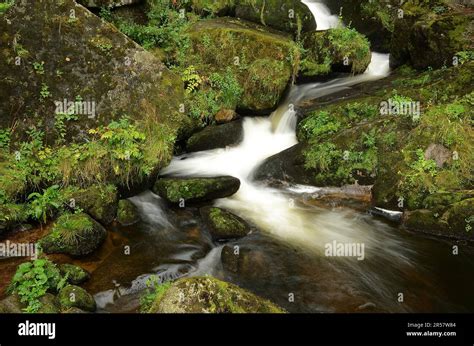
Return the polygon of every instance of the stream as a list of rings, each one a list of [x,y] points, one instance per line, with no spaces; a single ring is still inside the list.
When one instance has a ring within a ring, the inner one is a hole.
[[[214,205],[227,209],[240,216],[252,225],[252,231],[247,237],[225,244],[240,252],[238,270],[230,271],[221,264],[221,254],[224,244],[214,243],[202,222],[197,208],[169,209],[162,199],[149,191],[129,199],[138,207],[142,220],[139,224],[115,229],[131,248],[130,255],[123,255],[123,247],[117,247],[102,263],[87,286],[93,292],[101,312],[136,312],[139,306],[139,299],[150,275],[158,275],[162,282],[186,276],[210,275],[234,283],[274,302],[291,312],[461,312],[474,311],[474,281],[469,278],[474,269],[474,249],[462,246],[459,255],[452,255],[453,242],[407,232],[386,220],[369,214],[363,202],[348,205],[337,199],[325,204],[317,203],[318,187],[302,186],[275,188],[253,180],[251,175],[265,159],[297,144],[296,134],[297,114],[294,105],[301,101],[315,99],[347,89],[356,84],[373,82],[389,75],[389,55],[373,52],[371,65],[363,75],[339,78],[328,82],[293,86],[284,101],[270,117],[246,117],[243,122],[244,138],[238,146],[182,155],[176,158],[160,173],[167,176],[206,177],[229,175],[239,178],[241,182],[240,190],[233,196],[215,201]],[[315,15],[319,31],[340,25],[338,17],[331,14],[325,5],[317,1],[303,0]],[[364,244],[364,258],[350,257],[330,257],[325,254],[326,245],[333,243]],[[403,301],[398,300],[403,293]]]

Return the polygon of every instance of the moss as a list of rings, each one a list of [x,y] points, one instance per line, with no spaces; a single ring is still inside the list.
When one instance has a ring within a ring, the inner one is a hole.
[[[288,37],[281,34],[266,30],[252,23],[228,18],[217,18],[219,19],[204,20],[197,23],[190,28],[189,35],[191,42],[191,47],[187,57],[186,64],[195,66],[200,76],[208,76],[214,72],[224,73],[230,68],[244,91],[243,96],[237,106],[241,108],[260,111],[275,108],[294,72],[298,70],[299,60],[299,51],[295,43]]]
[[[92,312],[96,311],[96,303],[93,297],[87,291],[80,287],[72,285],[69,285],[61,289],[57,297],[62,310],[66,310],[70,308],[78,308],[85,311]]]
[[[27,221],[28,215],[27,209],[24,205],[12,204],[2,204],[0,207],[0,234],[5,231],[9,230],[14,226],[20,223]]]
[[[274,304],[230,283],[224,282],[211,277],[196,277],[181,279],[175,282],[158,298],[154,302],[149,312],[152,313],[285,313],[283,309]]]
[[[447,219],[449,226],[451,230],[459,235],[464,238],[474,239],[474,198],[469,198],[459,202],[453,204],[447,213]]]
[[[200,210],[202,216],[209,226],[214,239],[219,240],[238,238],[245,236],[249,231],[249,227],[246,222],[239,217],[227,211],[220,208],[214,207],[210,208],[206,207]]]
[[[73,208],[81,209],[95,219],[105,225],[109,224],[114,220],[117,213],[118,197],[117,188],[113,185],[106,185],[96,184],[86,188],[70,187],[65,189],[62,193],[66,202]]]
[[[233,0],[192,0],[191,6],[194,11],[199,14],[204,15],[228,15],[232,13],[235,9],[235,5],[237,1]]]
[[[349,69],[353,74],[363,73],[367,68],[371,60],[370,44],[366,37],[357,32],[355,29],[347,28],[334,28],[326,31],[309,33],[303,36],[303,45],[306,51],[303,56],[302,71],[302,76],[314,76],[327,73],[336,68]]]
[[[192,178],[184,179],[166,178],[157,180],[153,190],[172,204],[178,204],[182,201],[189,202],[191,203],[205,201],[229,196],[237,192],[240,186],[240,182],[237,178],[229,177],[218,177],[214,178]]]
[[[137,223],[140,219],[140,218],[137,207],[131,202],[128,200],[120,200],[118,206],[117,220],[120,224],[124,226],[131,225]]]
[[[62,275],[67,277],[67,281],[71,284],[76,285],[80,284],[86,281],[90,278],[90,274],[85,270],[82,268],[75,265],[69,264],[63,264],[59,266]]]
[[[40,240],[40,244],[46,253],[63,253],[75,256],[82,256],[90,254],[100,246],[106,238],[107,232],[101,225],[84,213],[68,214],[61,215],[55,223],[50,233]]]

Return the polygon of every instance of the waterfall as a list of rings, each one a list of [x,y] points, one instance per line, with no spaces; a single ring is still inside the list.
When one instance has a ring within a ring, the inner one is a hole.
[[[323,3],[317,0],[302,0],[301,2],[307,5],[314,17],[317,25],[317,31],[328,30],[326,29],[335,28],[342,25],[342,24],[338,16],[331,14],[329,8]]]

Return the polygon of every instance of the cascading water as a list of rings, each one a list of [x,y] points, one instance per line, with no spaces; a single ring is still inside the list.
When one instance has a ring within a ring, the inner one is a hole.
[[[338,16],[331,14],[329,8],[325,4],[320,1],[316,0],[302,0],[303,3],[306,4],[312,13],[316,21],[318,31],[326,30],[332,28],[338,27],[343,24],[340,21]]]

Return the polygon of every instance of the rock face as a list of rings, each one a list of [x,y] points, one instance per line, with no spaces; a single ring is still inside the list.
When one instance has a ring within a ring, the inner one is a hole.
[[[178,204],[184,201],[186,203],[196,203],[215,200],[214,199],[229,197],[237,192],[240,187],[240,180],[230,176],[222,176],[224,177],[204,178],[164,178],[158,179],[153,189],[153,191],[170,203],[174,204]]]
[[[0,44],[3,48],[0,52],[0,100],[0,127],[7,127],[17,122],[15,136],[20,136],[32,125],[43,124],[46,135],[54,134],[55,113],[62,111],[59,103],[74,102],[78,110],[78,120],[67,126],[68,135],[77,141],[87,136],[85,131],[116,119],[126,114],[133,119],[153,118],[157,122],[176,129],[186,119],[179,111],[179,106],[183,101],[183,85],[180,78],[171,73],[160,61],[117,30],[114,26],[103,21],[73,0],[27,0],[16,2],[8,12],[0,18]]]
[[[86,214],[82,213],[76,214],[65,214],[59,217],[50,233],[39,241],[45,253],[59,253],[68,254],[74,256],[84,256],[92,253],[101,245],[107,236],[107,232],[101,225]]]
[[[200,209],[200,214],[208,226],[214,240],[226,240],[244,237],[250,232],[250,228],[244,220],[237,216],[223,209],[215,207],[204,207]]]
[[[236,107],[248,111],[264,113],[276,107],[292,77],[298,69],[299,51],[296,45],[290,37],[280,32],[275,32],[250,22],[225,17],[200,21],[192,26],[188,31],[191,42],[191,47],[187,57],[189,65],[195,66],[201,75],[207,75],[211,72],[224,73],[230,69],[244,91]]]
[[[117,220],[122,226],[126,226],[134,224],[140,221],[140,216],[137,208],[133,203],[128,200],[120,200],[119,202],[118,209]]]
[[[187,152],[195,152],[220,148],[226,148],[224,147],[235,145],[241,142],[243,138],[243,132],[242,121],[236,121],[225,124],[209,126],[189,138],[186,145]]]
[[[149,312],[152,313],[285,313],[283,309],[274,304],[232,284],[221,281],[211,277],[194,277],[190,278],[181,279],[175,282],[161,294],[157,296]]]
[[[473,46],[471,33],[474,31],[474,14],[468,11],[459,13],[455,12],[438,15],[428,14],[423,15],[406,11],[404,17],[395,21],[395,25],[393,35],[390,52],[391,66],[396,67],[406,62],[411,63],[416,69],[425,69],[429,67],[435,68],[439,68],[443,66],[452,66],[457,52],[470,50]]]
[[[93,312],[96,310],[96,303],[92,295],[90,295],[87,291],[80,287],[72,285],[69,285],[61,289],[57,297],[62,310],[67,310],[71,308],[78,308],[84,311]]]
[[[306,32],[316,29],[316,22],[309,8],[303,3],[299,1],[289,0],[241,0],[236,7],[236,16],[240,18],[264,25],[279,30],[294,34],[295,36],[302,32]]]

